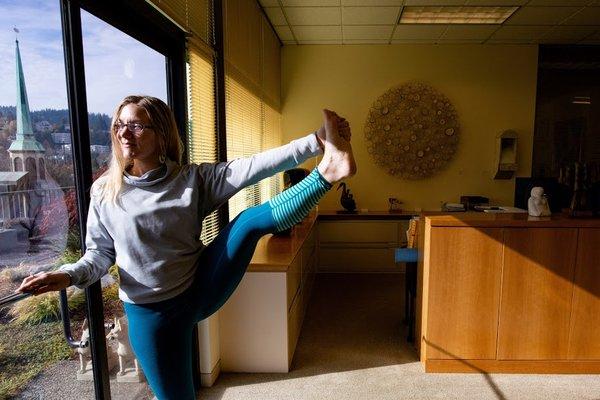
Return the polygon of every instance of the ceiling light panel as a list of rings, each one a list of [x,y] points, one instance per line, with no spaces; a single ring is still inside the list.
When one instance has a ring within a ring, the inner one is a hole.
[[[485,7],[463,6],[408,6],[404,8],[399,24],[501,24],[516,11],[520,7],[512,6],[497,6]]]

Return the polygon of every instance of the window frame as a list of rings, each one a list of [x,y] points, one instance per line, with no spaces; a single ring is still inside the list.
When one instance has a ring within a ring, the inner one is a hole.
[[[86,221],[90,202],[90,190],[92,183],[91,153],[89,135],[79,133],[89,131],[81,20],[81,8],[164,55],[166,60],[168,102],[173,110],[181,138],[185,142],[187,114],[186,101],[185,33],[157,10],[143,0],[129,0],[125,1],[107,0],[101,2],[92,0],[60,0],[66,78],[73,154],[73,160],[82,248],[85,252]],[[90,333],[90,348],[92,356],[95,395],[96,399],[107,400],[111,398],[104,321],[101,284],[97,281],[85,290]],[[198,356],[197,341],[194,341],[193,355],[196,360]],[[199,372],[196,367],[193,374],[197,386],[199,382]],[[183,161],[187,163],[187,154],[183,154]]]

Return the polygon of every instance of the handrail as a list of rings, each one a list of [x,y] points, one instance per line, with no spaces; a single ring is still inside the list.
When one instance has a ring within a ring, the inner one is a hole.
[[[85,348],[89,346],[89,340],[79,341],[73,339],[71,331],[70,320],[68,312],[68,302],[66,289],[62,289],[59,294],[61,319],[63,324],[63,332],[68,345],[72,348]],[[22,300],[33,295],[30,293],[13,293],[13,294],[0,298],[0,307]],[[110,324],[105,324],[107,328],[111,328]]]
[[[71,331],[70,320],[68,306],[68,301],[67,296],[66,289],[62,289],[59,294],[60,298],[60,308],[61,316],[63,327],[63,332],[66,340],[68,344],[71,348],[85,348],[89,346],[89,340],[81,341],[77,341],[73,339]]]
[[[7,305],[14,302],[19,301],[27,297],[31,296],[31,293],[13,293],[13,294],[0,298],[0,307]]]

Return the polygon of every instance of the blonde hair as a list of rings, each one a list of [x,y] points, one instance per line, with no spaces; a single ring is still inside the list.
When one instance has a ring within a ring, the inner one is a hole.
[[[130,104],[134,104],[144,109],[158,138],[161,153],[160,154],[180,165],[184,148],[183,144],[180,138],[172,110],[161,100],[155,97],[140,95],[132,95],[124,98],[116,108],[112,118],[111,127],[111,140],[112,154],[108,170],[92,185],[92,192],[100,195],[101,200],[108,200],[116,204],[123,185],[123,173],[130,164],[127,159],[123,157],[115,125],[124,107]]]

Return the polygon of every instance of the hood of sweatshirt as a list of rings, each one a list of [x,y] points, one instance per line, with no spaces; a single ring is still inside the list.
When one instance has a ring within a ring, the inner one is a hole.
[[[162,164],[158,167],[149,171],[138,177],[132,175],[125,171],[123,175],[123,179],[125,183],[132,186],[141,187],[145,187],[154,185],[167,179],[178,166],[174,161],[167,159],[164,164]]]

